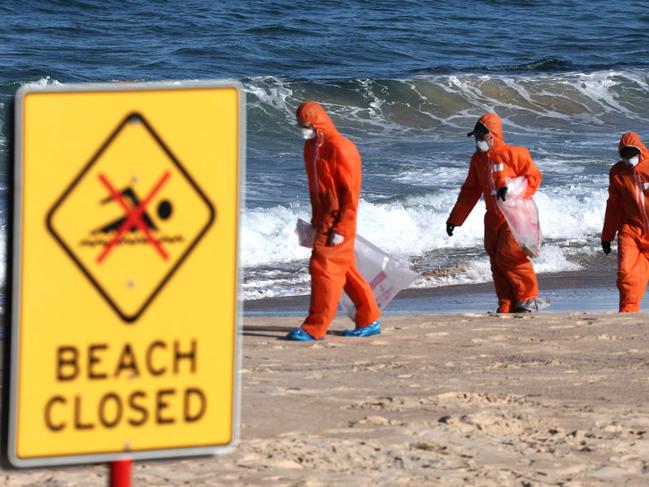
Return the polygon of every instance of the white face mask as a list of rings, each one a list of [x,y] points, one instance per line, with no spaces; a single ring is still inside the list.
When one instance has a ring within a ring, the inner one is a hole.
[[[307,128],[301,127],[300,131],[301,129],[302,136],[304,140],[308,140],[316,138],[316,134],[315,130],[311,127]]]
[[[623,158],[623,160],[628,166],[633,167],[637,166],[637,165],[640,161],[640,157],[637,155],[630,158]]]
[[[480,141],[476,141],[476,147],[478,151],[482,152],[486,152],[490,150],[490,145],[488,141],[482,140]]]

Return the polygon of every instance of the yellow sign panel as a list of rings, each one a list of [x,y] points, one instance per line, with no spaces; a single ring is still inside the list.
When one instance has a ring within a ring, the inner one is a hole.
[[[188,85],[142,84],[121,86],[105,85],[23,89],[18,95],[16,131],[17,189],[15,199],[12,331],[12,395],[10,415],[10,460],[18,466],[110,460],[127,454],[134,459],[208,453],[234,442],[236,419],[237,256],[239,168],[242,152],[241,92],[236,85],[194,84]]]

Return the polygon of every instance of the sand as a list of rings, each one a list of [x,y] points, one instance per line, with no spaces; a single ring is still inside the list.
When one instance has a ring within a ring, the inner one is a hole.
[[[386,316],[383,335],[361,339],[341,337],[338,333],[348,322],[337,318],[326,341],[305,344],[279,340],[299,319],[282,317],[246,318],[243,338],[241,440],[235,452],[214,458],[136,463],[135,486],[249,486],[256,485],[317,486],[418,486],[427,485],[544,486],[649,485],[649,317],[645,314],[629,315],[572,313],[505,316],[478,314]],[[0,486],[106,486],[104,466],[84,466],[59,469],[2,472]]]

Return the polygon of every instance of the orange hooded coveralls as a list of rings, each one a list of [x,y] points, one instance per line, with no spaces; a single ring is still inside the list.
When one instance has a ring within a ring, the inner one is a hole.
[[[624,161],[619,161],[611,168],[609,176],[609,194],[601,240],[610,243],[618,233],[618,266],[617,285],[620,295],[619,312],[636,312],[640,310],[640,305],[649,277],[649,154],[638,134],[631,132],[623,135],[619,144],[620,151],[625,147],[631,146],[640,150],[640,162],[634,168],[629,166]]]
[[[494,113],[489,113],[480,118],[480,122],[488,128],[492,136],[492,146],[488,152],[475,151],[471,159],[468,175],[462,187],[457,201],[446,223],[457,227],[462,225],[483,194],[486,204],[484,243],[489,258],[498,301],[498,313],[514,312],[515,303],[535,299],[538,295],[538,285],[532,264],[511,232],[505,219],[498,209],[495,198],[497,190],[506,185],[505,178],[525,176],[528,182],[526,197],[530,197],[535,193],[541,182],[542,176],[526,148],[509,145],[503,141],[501,118]]]
[[[316,237],[309,266],[312,282],[309,314],[302,325],[303,329],[315,339],[324,337],[331,322],[335,316],[343,288],[357,309],[355,318],[356,328],[362,328],[374,322],[381,314],[369,284],[365,281],[356,268],[354,250],[357,210],[361,188],[361,158],[354,144],[338,132],[327,114],[320,104],[310,101],[301,104],[297,111],[297,118],[300,125],[313,127],[317,134],[317,138],[305,141],[304,152],[305,169],[308,177],[312,214],[311,224],[316,228]],[[330,246],[328,241],[332,231],[343,236],[344,241],[338,245]]]

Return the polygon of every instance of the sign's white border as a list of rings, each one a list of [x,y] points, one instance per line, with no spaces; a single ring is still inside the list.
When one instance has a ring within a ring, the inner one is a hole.
[[[127,458],[137,460],[210,455],[230,452],[239,442],[240,408],[240,380],[239,373],[241,361],[241,327],[242,305],[239,299],[241,278],[240,253],[241,213],[245,199],[244,191],[246,144],[246,126],[245,93],[240,83],[235,80],[215,80],[195,81],[186,81],[144,82],[128,83],[101,83],[46,85],[29,84],[22,87],[16,92],[15,103],[14,172],[13,247],[11,301],[11,344],[9,413],[7,458],[13,466],[21,468],[29,467],[108,462]],[[19,458],[16,451],[18,374],[17,370],[19,350],[20,318],[19,313],[21,268],[22,237],[23,116],[24,98],[28,93],[58,92],[88,92],[151,91],[181,89],[203,89],[206,88],[236,88],[239,102],[238,208],[237,222],[236,271],[234,361],[232,442],[227,445],[216,445],[212,447],[185,447],[181,448],[95,454],[50,456],[26,459]]]

